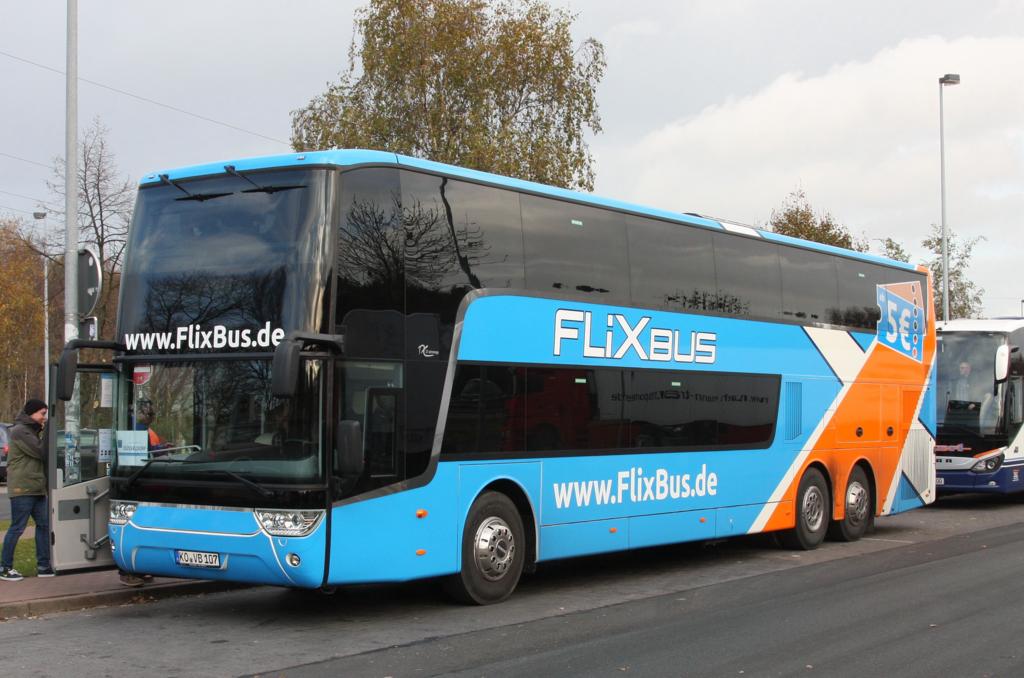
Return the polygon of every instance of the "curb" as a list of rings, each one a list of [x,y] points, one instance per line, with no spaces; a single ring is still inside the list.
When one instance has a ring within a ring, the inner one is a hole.
[[[130,604],[140,604],[170,597],[207,594],[250,587],[251,585],[232,582],[208,581],[197,581],[193,582],[156,584],[138,588],[128,588],[81,594],[35,599],[4,604],[0,616],[0,621],[91,608]]]

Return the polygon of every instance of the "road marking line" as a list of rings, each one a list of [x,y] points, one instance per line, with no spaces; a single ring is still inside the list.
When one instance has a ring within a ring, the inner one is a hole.
[[[909,540],[884,539],[879,538],[862,538],[863,540],[868,541],[877,541],[886,542],[899,543],[912,544],[917,542]]]

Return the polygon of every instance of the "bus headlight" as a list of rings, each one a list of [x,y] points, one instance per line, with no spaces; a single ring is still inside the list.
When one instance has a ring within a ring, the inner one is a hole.
[[[311,533],[315,528],[324,514],[322,510],[299,511],[291,510],[255,510],[256,517],[264,531],[273,536],[303,537]]]
[[[109,523],[117,525],[123,525],[130,521],[134,514],[137,508],[137,503],[133,502],[111,501],[110,506],[110,510]]]
[[[1004,453],[999,454],[979,461],[971,468],[971,472],[980,473],[990,473],[1000,469],[1004,459]]]

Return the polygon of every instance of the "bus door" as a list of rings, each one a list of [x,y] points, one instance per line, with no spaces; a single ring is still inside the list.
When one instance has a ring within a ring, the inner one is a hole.
[[[363,425],[366,466],[368,474],[371,478],[383,480],[399,479],[404,477],[404,437],[401,424],[404,420],[403,411],[403,388],[368,388],[366,392],[366,405]]]
[[[110,366],[78,365],[74,397],[67,402],[58,400],[50,405],[47,472],[48,480],[52,552],[52,566],[58,572],[114,565],[107,530],[109,510],[109,469],[113,454],[116,405],[118,401],[116,371]],[[52,369],[51,393],[55,393],[55,369]]]

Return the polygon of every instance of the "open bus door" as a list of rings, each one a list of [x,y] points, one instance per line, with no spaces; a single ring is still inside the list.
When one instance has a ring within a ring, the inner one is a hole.
[[[112,459],[114,440],[114,418],[118,401],[117,384],[114,367],[105,365],[78,365],[74,385],[74,395],[68,402],[56,398],[50,405],[47,470],[50,514],[52,567],[59,573],[89,568],[114,566],[107,530],[109,510],[109,470]],[[51,371],[51,394],[56,393],[57,369]]]

